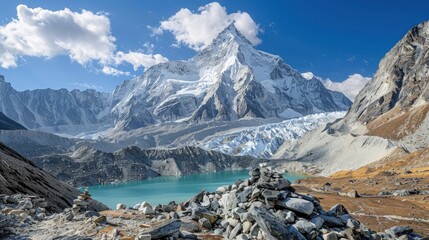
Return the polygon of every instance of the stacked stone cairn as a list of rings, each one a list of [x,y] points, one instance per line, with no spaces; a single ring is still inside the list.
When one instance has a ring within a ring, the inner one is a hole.
[[[72,211],[75,216],[79,214],[80,212],[84,212],[87,208],[90,204],[91,206],[92,200],[91,196],[89,193],[88,189],[85,189],[83,193],[78,196],[78,198],[73,201]]]
[[[36,221],[40,221],[46,219],[46,208],[48,205],[45,199],[37,196],[18,194],[12,195],[0,194],[0,239],[5,236],[14,233],[14,229],[18,227],[24,227],[35,222]]]
[[[105,222],[107,221],[105,216],[101,215],[96,211],[94,211],[91,207],[93,203],[93,201],[89,192],[88,189],[85,189],[84,192],[79,195],[78,194],[78,198],[73,200],[73,205],[71,209],[65,209],[64,212],[66,220],[70,221],[75,220],[81,220],[86,218],[90,218],[94,217],[94,222],[96,223],[100,223]]]
[[[381,233],[377,233],[367,228],[348,213],[344,206],[337,204],[327,211],[323,210],[318,199],[312,196],[297,193],[289,181],[279,173],[265,167],[249,171],[250,179],[236,181],[233,185],[219,187],[216,192],[211,193],[203,191],[186,202],[178,205],[174,211],[154,207],[154,214],[166,216],[170,219],[159,226],[142,232],[135,239],[160,239],[164,237],[179,237],[179,239],[197,239],[198,233],[217,235],[223,235],[223,239],[236,239],[240,240],[253,239],[296,239],[300,240],[311,239],[325,240],[348,239],[422,239],[416,234],[412,234],[413,230],[408,227],[394,227]],[[136,206],[138,210],[142,210],[141,206]]]

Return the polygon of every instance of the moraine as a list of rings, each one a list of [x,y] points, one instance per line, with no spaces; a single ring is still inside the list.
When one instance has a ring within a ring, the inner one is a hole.
[[[145,201],[153,205],[158,204],[166,204],[170,201],[182,202],[192,197],[198,192],[203,189],[210,191],[215,191],[220,185],[227,185],[239,179],[246,179],[248,176],[248,170],[229,170],[217,172],[203,173],[182,176],[163,176],[143,181],[115,184],[92,186],[88,188],[94,199],[102,202],[114,210],[117,203],[123,203],[128,207],[132,207],[136,204]],[[292,182],[298,179],[308,177],[308,175],[288,172],[283,176]]]

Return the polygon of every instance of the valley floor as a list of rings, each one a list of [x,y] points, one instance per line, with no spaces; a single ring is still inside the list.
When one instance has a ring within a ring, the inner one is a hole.
[[[329,207],[337,203],[343,204],[349,211],[351,215],[370,228],[379,231],[394,226],[402,225],[411,226],[417,232],[429,237],[429,169],[416,168],[400,173],[390,172],[379,169],[375,170],[365,167],[352,172],[337,173],[330,177],[321,177],[304,179],[295,187],[298,191],[308,193],[319,198],[322,206]],[[357,198],[352,198],[346,194],[355,191],[361,196]],[[324,187],[326,183],[330,183],[330,186]]]

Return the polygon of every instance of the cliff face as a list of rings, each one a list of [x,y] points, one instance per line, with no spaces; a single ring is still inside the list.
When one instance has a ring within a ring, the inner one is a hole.
[[[370,81],[358,95],[349,112],[345,118],[348,121],[359,121],[363,123],[368,123],[395,108],[401,111],[408,111],[416,107],[426,104],[429,99],[429,22],[423,22],[417,26],[413,27],[384,57],[381,61],[378,69],[372,81]]]

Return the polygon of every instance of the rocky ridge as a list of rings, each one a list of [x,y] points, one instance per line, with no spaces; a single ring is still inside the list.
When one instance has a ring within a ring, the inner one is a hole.
[[[108,115],[109,99],[109,94],[98,92],[94,90],[87,90],[83,91],[75,90],[70,91],[66,89],[52,90],[54,89],[43,89],[20,91],[15,90],[10,83],[6,82],[4,77],[0,75],[0,111],[10,118],[28,128],[33,129],[50,126],[73,125],[82,125],[101,124],[107,121],[106,115]]]
[[[144,202],[128,209],[122,204],[118,204],[116,211],[107,211],[98,213],[79,213],[75,217],[67,219],[67,209],[62,213],[36,223],[25,229],[21,228],[15,232],[16,236],[23,234],[36,239],[59,237],[70,239],[116,239],[123,238],[140,240],[145,239],[279,239],[416,239],[423,239],[417,234],[413,233],[413,229],[405,226],[394,227],[378,233],[369,229],[348,214],[347,210],[341,205],[336,205],[325,211],[316,197],[297,193],[289,181],[283,178],[281,174],[264,167],[255,169],[249,172],[250,178],[237,181],[233,184],[219,187],[216,192],[201,192],[194,197],[183,203],[152,206],[148,203]]]
[[[167,176],[176,176],[209,171],[217,171],[227,169],[242,169],[259,163],[258,159],[246,156],[232,156],[214,151],[209,151],[196,147],[187,147],[171,149],[141,149],[137,147],[128,147],[112,153],[103,152],[87,146],[84,146],[68,154],[60,154],[31,158],[35,164],[59,179],[74,186],[88,186],[116,182],[125,182],[142,180],[162,175]]]

